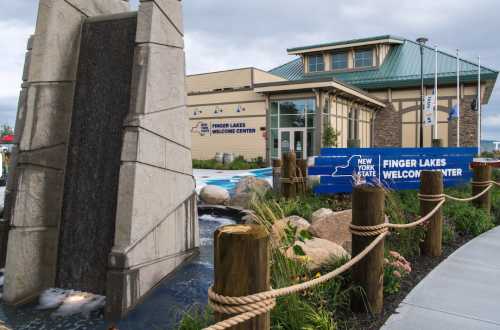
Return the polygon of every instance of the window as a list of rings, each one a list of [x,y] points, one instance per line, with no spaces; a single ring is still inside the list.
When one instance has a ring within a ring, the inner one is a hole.
[[[324,60],[323,55],[313,55],[308,57],[309,71],[310,72],[317,72],[324,71]]]
[[[359,122],[360,110],[356,108],[351,108],[348,114],[348,124],[349,122],[348,131],[348,139],[355,140],[355,139],[359,139]]]
[[[346,69],[348,68],[348,54],[347,52],[343,52],[341,53],[336,53],[332,54],[332,68],[333,70]]]
[[[369,67],[373,66],[373,52],[372,48],[367,50],[359,50],[355,52],[355,67],[358,68],[365,67]]]

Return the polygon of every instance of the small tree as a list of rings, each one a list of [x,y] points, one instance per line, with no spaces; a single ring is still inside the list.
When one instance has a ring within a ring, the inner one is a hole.
[[[337,147],[338,139],[340,133],[338,132],[330,126],[327,126],[323,134],[323,146],[326,147]]]

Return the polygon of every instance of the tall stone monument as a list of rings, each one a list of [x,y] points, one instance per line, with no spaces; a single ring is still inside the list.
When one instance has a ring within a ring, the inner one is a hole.
[[[87,291],[108,296],[106,311],[109,318],[120,318],[167,275],[196,252],[199,246],[195,188],[191,164],[191,144],[186,105],[184,51],[181,0],[141,0],[139,12],[128,12],[128,2],[121,0],[40,0],[36,30],[28,45],[16,124],[16,147],[13,170],[9,175],[2,226],[9,227],[8,236],[1,237],[6,269],[4,299],[9,304],[20,304],[30,301],[46,288],[55,287]]]

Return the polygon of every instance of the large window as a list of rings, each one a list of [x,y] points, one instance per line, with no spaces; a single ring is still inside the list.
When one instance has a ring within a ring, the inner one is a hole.
[[[297,100],[293,100],[271,101],[270,107],[271,111],[270,115],[271,127],[271,157],[276,158],[279,152],[278,149],[279,129],[287,129],[302,128],[307,129],[307,136],[308,154],[312,153],[315,122],[315,113],[316,111],[314,99],[301,99]]]
[[[346,69],[348,68],[348,53],[346,52],[339,52],[341,53],[336,53],[332,54],[332,68],[333,70]]]
[[[323,55],[312,55],[308,57],[309,68],[309,72],[317,72],[324,71],[324,60]]]
[[[348,139],[355,140],[353,139],[358,139],[360,138],[359,133],[360,110],[356,108],[351,108],[348,114],[348,125],[349,123],[348,130]]]
[[[359,50],[355,52],[355,66],[356,68],[369,67],[373,66],[373,49],[366,49],[362,50]]]

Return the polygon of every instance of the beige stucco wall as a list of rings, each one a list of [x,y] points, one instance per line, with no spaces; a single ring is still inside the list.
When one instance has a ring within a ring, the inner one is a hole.
[[[265,158],[266,146],[265,132],[266,122],[266,102],[265,97],[250,90],[250,91],[223,92],[206,94],[188,95],[188,111],[190,120],[192,143],[192,153],[193,159],[212,159],[218,151],[232,153],[236,156],[241,155],[248,159],[253,159],[259,157]],[[221,134],[218,125],[228,125],[225,129],[231,130]],[[207,127],[209,131],[202,131],[202,127]]]
[[[252,86],[252,68],[243,68],[243,69],[239,69],[217,72],[187,76],[186,83],[188,93],[207,92],[219,89],[228,89],[226,88],[238,89]]]
[[[347,147],[349,138],[348,134],[349,126],[349,122],[348,118],[350,109],[355,108],[359,109],[359,139],[361,143],[361,147],[371,147],[371,122],[373,114],[373,110],[365,106],[353,103],[343,98],[335,97],[331,99],[330,116],[330,126],[339,134],[338,139],[338,147]]]

